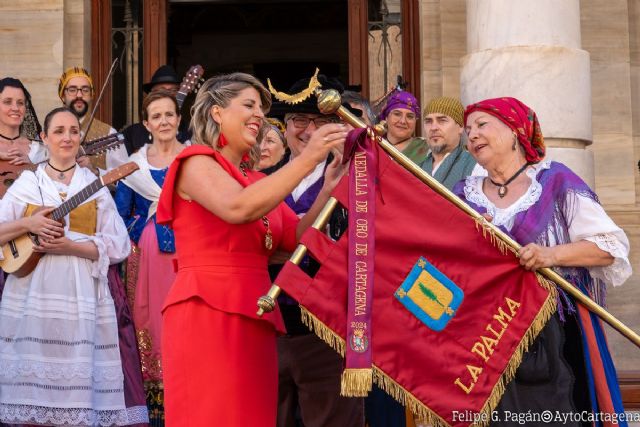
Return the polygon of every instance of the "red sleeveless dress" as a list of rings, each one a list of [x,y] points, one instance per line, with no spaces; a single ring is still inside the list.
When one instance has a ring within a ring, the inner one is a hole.
[[[267,292],[271,284],[267,269],[268,256],[277,248],[293,252],[296,244],[295,234],[298,218],[283,202],[267,215],[273,236],[273,251],[268,251],[264,245],[266,229],[261,219],[247,224],[229,224],[195,202],[182,199],[175,190],[176,180],[183,160],[194,155],[212,156],[232,177],[245,186],[263,177],[259,172],[248,171],[248,178],[216,151],[206,146],[190,146],[178,155],[168,171],[157,210],[157,222],[172,225],[175,234],[177,265],[177,276],[163,307],[162,357],[165,393],[165,416],[167,426],[274,426],[276,421],[278,376],[276,333],[285,330],[278,310],[259,319],[256,314],[258,298]]]

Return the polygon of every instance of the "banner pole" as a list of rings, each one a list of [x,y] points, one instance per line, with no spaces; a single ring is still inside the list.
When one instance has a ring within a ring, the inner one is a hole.
[[[275,283],[273,283],[267,294],[260,297],[257,303],[258,307],[257,315],[261,316],[265,313],[271,312],[274,310],[277,298],[281,291],[281,288]],[[317,230],[323,230],[326,226],[334,210],[338,204],[338,200],[331,196],[311,226]],[[307,249],[303,244],[299,244],[289,260],[298,266],[306,254]]]

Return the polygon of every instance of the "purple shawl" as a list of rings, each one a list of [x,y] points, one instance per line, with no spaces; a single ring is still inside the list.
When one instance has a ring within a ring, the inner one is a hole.
[[[570,243],[569,229],[575,214],[577,196],[584,196],[598,202],[597,196],[582,179],[563,164],[551,161],[549,169],[543,169],[538,172],[536,179],[542,185],[542,190],[539,200],[527,210],[516,214],[512,229],[508,230],[501,226],[502,230],[523,246],[530,243],[534,243],[544,246],[550,246],[552,242],[550,238],[557,244]],[[604,283],[596,283],[589,274],[586,268],[576,267],[556,267],[555,269],[566,279],[577,286],[584,285],[599,304],[604,304]],[[452,191],[480,214],[486,213],[486,208],[477,205],[465,198],[464,189],[465,181],[459,181]],[[570,312],[574,310],[565,294],[564,301]],[[562,307],[560,303],[557,307],[562,318]]]

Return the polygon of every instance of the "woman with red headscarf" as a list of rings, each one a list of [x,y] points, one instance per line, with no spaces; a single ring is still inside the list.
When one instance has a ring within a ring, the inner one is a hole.
[[[515,98],[496,98],[469,105],[464,113],[469,152],[488,173],[488,177],[470,176],[456,185],[454,192],[522,245],[518,254],[522,267],[531,270],[551,266],[566,279],[602,305],[607,285],[619,286],[632,274],[628,257],[629,243],[625,234],[608,216],[587,184],[563,164],[546,160],[544,141],[535,112]],[[521,364],[507,388],[497,409],[499,418],[506,411],[521,413],[541,413],[546,410],[563,413],[579,413],[583,411],[615,413],[623,412],[619,387],[600,321],[559,289],[558,312],[550,320],[524,356]]]

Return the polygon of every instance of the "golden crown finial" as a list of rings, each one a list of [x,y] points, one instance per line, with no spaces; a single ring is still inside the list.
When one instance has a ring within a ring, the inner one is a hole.
[[[319,70],[317,67],[314,74],[310,79],[308,87],[302,91],[291,95],[275,90],[270,81],[271,80],[267,78],[268,88],[272,95],[279,101],[284,102],[288,104],[293,105],[297,104],[305,100],[311,96],[317,88],[321,87],[318,77]]]

